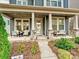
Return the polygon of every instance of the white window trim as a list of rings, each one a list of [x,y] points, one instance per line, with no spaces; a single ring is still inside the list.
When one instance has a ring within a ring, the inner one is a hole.
[[[64,27],[63,31],[65,31],[65,17],[53,17],[53,18],[57,18],[57,31],[62,31],[60,30],[59,29],[59,18],[63,18],[64,22]],[[52,19],[52,20],[53,20],[54,19]]]

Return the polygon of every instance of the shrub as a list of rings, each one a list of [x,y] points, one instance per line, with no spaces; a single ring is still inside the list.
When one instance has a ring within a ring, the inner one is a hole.
[[[76,37],[75,39],[75,43],[79,44],[79,37]]]
[[[23,53],[25,49],[25,45],[22,41],[21,43],[19,43],[17,50],[18,53]]]
[[[5,23],[1,15],[0,16],[0,59],[9,59],[10,51],[11,48],[10,43],[8,40],[8,35],[5,29]]]
[[[59,59],[72,59],[74,57],[70,54],[71,53],[67,51],[62,49],[58,49],[58,55]]]
[[[70,40],[65,38],[60,38],[62,39],[57,40],[55,46],[59,48],[67,50],[71,50],[71,49],[75,48],[75,43],[74,42]]]
[[[38,46],[37,43],[33,42],[32,45],[31,49],[31,53],[34,55],[36,54],[38,50]]]

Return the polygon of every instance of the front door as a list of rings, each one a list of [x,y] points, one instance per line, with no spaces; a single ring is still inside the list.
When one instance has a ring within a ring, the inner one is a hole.
[[[41,18],[36,18],[36,34],[39,35],[43,35],[43,19]]]
[[[16,31],[20,31],[24,32],[24,35],[29,35],[30,27],[30,20],[28,19],[16,19],[15,22],[15,29]]]

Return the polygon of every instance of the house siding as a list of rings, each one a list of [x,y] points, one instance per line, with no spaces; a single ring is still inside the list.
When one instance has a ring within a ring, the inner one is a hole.
[[[68,7],[73,8],[79,8],[79,0],[70,0],[70,6]]]

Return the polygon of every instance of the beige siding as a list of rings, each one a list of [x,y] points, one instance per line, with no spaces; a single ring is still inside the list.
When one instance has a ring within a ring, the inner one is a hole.
[[[69,1],[70,7],[71,8],[79,8],[79,0],[71,0]]]

